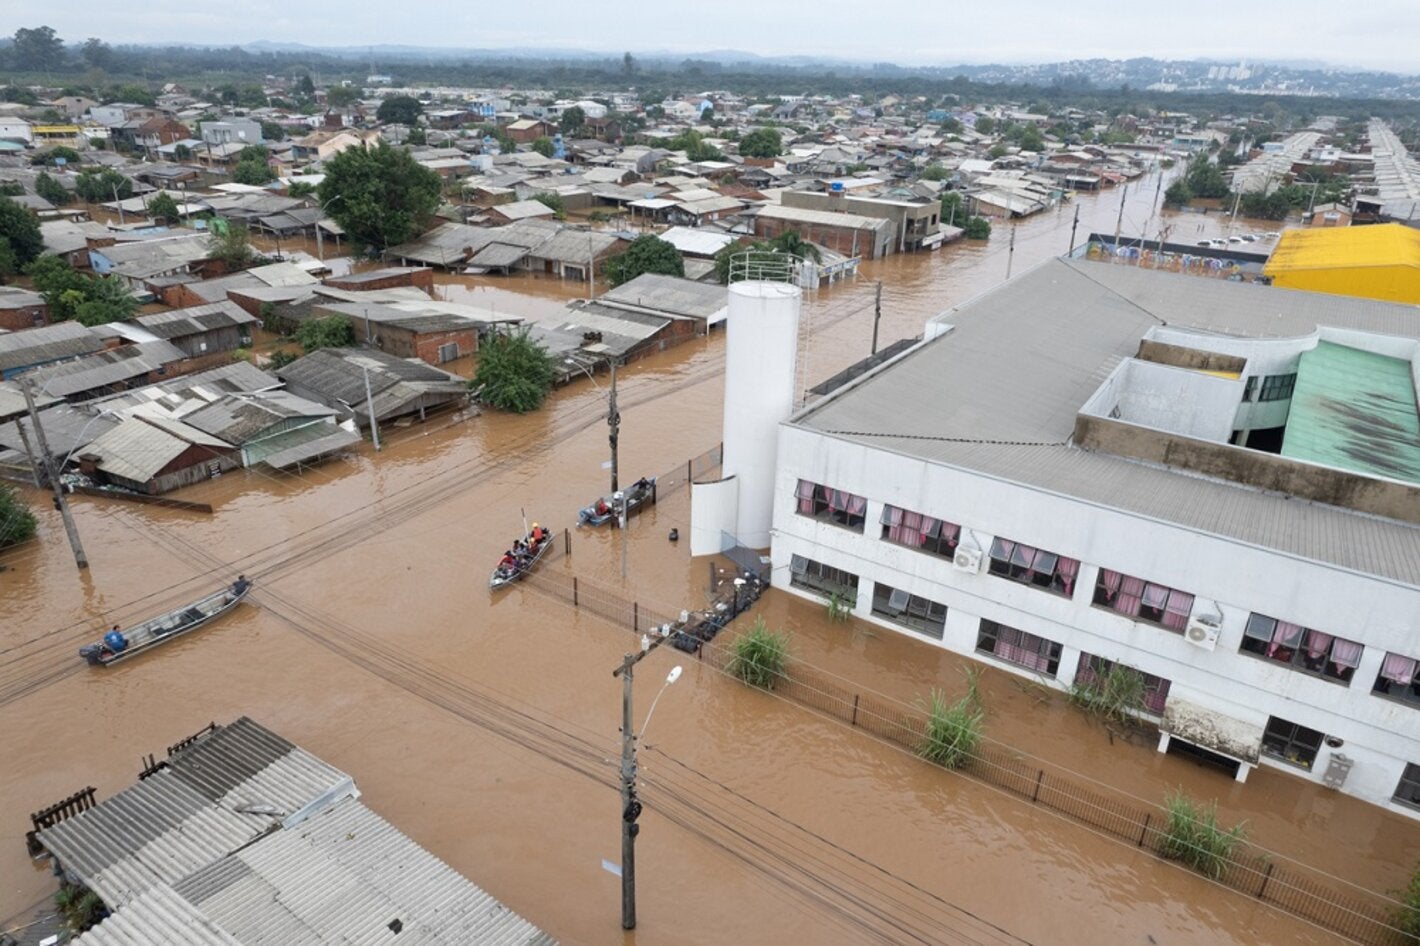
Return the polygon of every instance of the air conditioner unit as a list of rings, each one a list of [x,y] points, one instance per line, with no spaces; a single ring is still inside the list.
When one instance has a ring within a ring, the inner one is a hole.
[[[970,573],[979,573],[982,567],[983,555],[980,549],[959,547],[955,552],[953,559],[953,565],[957,570]]]
[[[1185,630],[1184,637],[1190,643],[1203,649],[1211,651],[1216,648],[1220,630],[1217,625],[1199,618],[1194,618],[1189,621]]]

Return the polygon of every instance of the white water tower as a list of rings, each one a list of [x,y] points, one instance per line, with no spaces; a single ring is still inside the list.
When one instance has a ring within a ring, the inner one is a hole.
[[[733,261],[731,275],[741,277],[729,286],[723,426],[722,479],[714,484],[695,484],[692,496],[692,555],[720,552],[720,534],[729,533],[747,548],[769,547],[777,460],[778,427],[794,410],[797,345],[802,292],[798,288],[799,260],[784,254],[750,253]]]

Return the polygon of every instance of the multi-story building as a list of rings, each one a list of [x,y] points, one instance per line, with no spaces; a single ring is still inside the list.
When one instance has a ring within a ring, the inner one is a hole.
[[[1420,318],[1413,307],[1059,259],[930,321],[923,343],[797,413],[780,427],[772,542],[773,584],[807,596],[843,595],[860,617],[1063,689],[1122,664],[1146,675],[1145,714],[1160,725],[1160,749],[1202,755],[1244,777],[1254,766],[1276,767],[1420,818],[1420,608]]]

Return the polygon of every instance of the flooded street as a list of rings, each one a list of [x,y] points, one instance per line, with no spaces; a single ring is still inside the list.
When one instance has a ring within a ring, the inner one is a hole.
[[[76,574],[55,513],[33,492],[41,539],[0,558],[0,758],[0,917],[16,914],[53,890],[47,868],[30,865],[22,848],[29,813],[90,784],[103,799],[135,781],[142,754],[163,749],[207,724],[248,715],[351,774],[374,811],[565,944],[894,943],[1326,944],[1338,938],[1193,874],[773,696],[741,687],[690,655],[664,648],[642,662],[636,689],[639,720],[673,664],[686,673],[661,699],[643,743],[638,930],[619,929],[619,881],[601,866],[621,856],[616,773],[621,685],[610,676],[635,636],[520,585],[490,596],[485,577],[527,516],[556,531],[572,525],[578,507],[606,489],[605,400],[588,380],[563,387],[535,415],[447,415],[386,433],[381,454],[370,448],[295,476],[240,470],[180,492],[180,498],[214,505],[212,516],[79,497],[74,512],[93,568]],[[989,737],[1155,804],[1172,785],[1218,800],[1223,821],[1246,818],[1257,842],[1376,891],[1401,887],[1420,842],[1415,823],[1264,768],[1244,784],[1111,735],[1051,693],[989,667],[981,672]],[[858,280],[822,289],[805,301],[808,385],[869,354],[875,281],[884,282],[879,347],[921,332],[924,319],[997,284],[1068,248],[1074,205],[1020,222],[1012,255],[1004,224],[988,242],[866,263]],[[718,334],[633,363],[620,377],[622,481],[673,470],[719,441],[724,337]],[[791,632],[795,658],[909,705],[935,686],[960,693],[965,659],[863,622],[828,624],[821,605],[771,591],[755,610]],[[689,492],[681,489],[633,521],[621,578],[621,533],[573,531],[570,552],[546,567],[598,583],[663,613],[706,604],[708,565],[665,537],[673,526],[688,536]],[[250,601],[217,624],[119,667],[89,669],[75,653],[104,627],[147,617],[226,584],[241,570],[258,582]],[[440,296],[532,319],[552,317],[586,285],[525,277],[441,277]],[[1114,229],[1121,202],[1118,191],[1080,197],[1079,237]],[[1121,230],[1137,234],[1150,219],[1156,181],[1132,184]],[[1186,214],[1172,239],[1182,242],[1225,233],[1227,220]]]

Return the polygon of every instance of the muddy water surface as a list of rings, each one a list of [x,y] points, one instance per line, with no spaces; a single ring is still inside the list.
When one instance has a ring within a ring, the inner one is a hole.
[[[490,596],[485,578],[495,558],[522,528],[521,510],[556,530],[571,524],[577,507],[606,488],[604,400],[584,381],[561,390],[543,411],[526,417],[453,415],[387,433],[384,452],[365,451],[294,477],[235,472],[181,494],[217,507],[211,518],[81,498],[76,516],[94,567],[77,576],[54,515],[40,503],[41,541],[3,557],[0,599],[0,916],[14,913],[47,893],[53,881],[21,853],[27,813],[90,783],[105,797],[134,782],[140,754],[157,751],[208,723],[248,714],[354,775],[370,805],[456,868],[567,943],[890,942],[1328,943],[1335,939],[1139,852],[924,764],[899,750],[766,695],[742,689],[677,651],[659,651],[642,664],[637,686],[639,716],[674,662],[687,672],[659,703],[643,756],[647,807],[640,844],[640,926],[633,938],[619,930],[617,883],[600,862],[619,859],[619,807],[614,788],[620,689],[610,672],[634,640],[627,632],[521,587]],[[994,737],[1153,801],[1173,783],[1219,798],[1226,815],[1250,818],[1262,842],[1377,888],[1397,887],[1418,838],[1410,823],[1263,770],[1245,787],[1108,735],[1044,693],[988,669],[983,678]],[[989,244],[870,263],[859,280],[822,290],[808,304],[810,377],[822,378],[868,352],[873,281],[884,280],[883,343],[920,332],[923,318],[999,283],[1008,262],[1001,229]],[[719,440],[723,340],[716,336],[640,361],[622,376],[622,478],[665,472]],[[959,688],[961,659],[877,627],[826,625],[821,607],[773,592],[758,605],[771,623],[789,627],[802,659],[908,703],[933,686]],[[621,577],[622,535],[610,531],[574,533],[571,554],[550,564],[667,611],[704,603],[708,566],[665,535],[688,527],[688,496],[682,491],[632,523]],[[240,569],[257,578],[255,599],[219,624],[108,672],[84,668],[74,650],[108,624],[135,620],[226,582]],[[480,277],[442,282],[445,291],[496,300],[531,317],[586,286]],[[1018,225],[1013,273],[1066,248],[1073,209]],[[1081,231],[1114,228],[1118,193],[1081,198]],[[1148,220],[1151,183],[1125,213]]]

